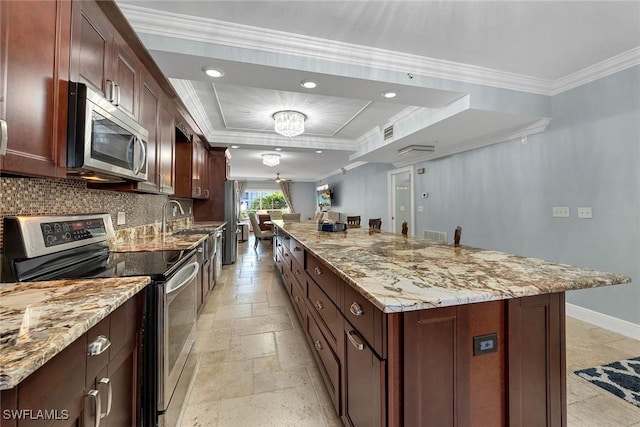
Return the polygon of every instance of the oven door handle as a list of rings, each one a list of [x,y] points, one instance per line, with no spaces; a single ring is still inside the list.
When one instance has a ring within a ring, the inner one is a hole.
[[[172,294],[178,292],[182,288],[187,285],[195,278],[198,273],[200,267],[198,262],[194,262],[183,267],[183,271],[187,271],[192,268],[192,272],[183,274],[188,274],[188,277],[182,280],[176,281],[176,283],[172,283],[172,281],[170,281],[167,287],[166,292],[167,297]]]

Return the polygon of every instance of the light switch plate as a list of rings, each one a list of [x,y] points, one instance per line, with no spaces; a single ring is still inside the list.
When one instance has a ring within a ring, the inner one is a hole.
[[[126,219],[125,212],[118,212],[117,215],[117,225],[123,225],[126,223]]]

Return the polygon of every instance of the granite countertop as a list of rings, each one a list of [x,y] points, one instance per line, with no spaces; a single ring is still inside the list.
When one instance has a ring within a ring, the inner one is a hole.
[[[25,282],[13,284],[0,284],[0,374],[0,390],[9,389],[14,387],[95,325],[144,288],[151,282],[149,277],[74,280],[62,280],[42,282]]]
[[[183,230],[176,230],[168,234],[164,240],[161,233],[131,240],[115,241],[110,246],[110,250],[114,252],[142,252],[172,250],[189,250],[195,248],[203,241],[208,238],[209,234],[205,233],[191,234],[182,235],[178,233]]]
[[[191,224],[190,228],[197,230],[203,230],[213,232],[223,229],[227,225],[227,221],[196,221]]]
[[[598,271],[495,251],[463,246],[457,248],[452,245],[386,232],[370,232],[367,228],[349,229],[345,232],[318,232],[316,223],[286,223],[275,221],[276,225],[297,240],[312,253],[326,262],[333,271],[380,309],[389,313],[465,304],[486,301],[512,298],[627,283],[632,280],[627,276]]]

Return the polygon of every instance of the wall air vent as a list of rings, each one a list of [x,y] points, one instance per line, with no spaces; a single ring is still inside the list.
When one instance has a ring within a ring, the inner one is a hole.
[[[429,230],[423,230],[423,237],[426,239],[446,243],[447,241],[447,233],[445,232]]]
[[[384,129],[384,140],[387,140],[393,138],[393,125],[391,125]]]

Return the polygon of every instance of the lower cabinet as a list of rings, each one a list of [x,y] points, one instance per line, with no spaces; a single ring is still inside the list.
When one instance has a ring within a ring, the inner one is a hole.
[[[384,313],[334,273],[332,268],[306,249],[302,258],[299,251],[291,250],[299,245],[294,238],[277,228],[275,247],[275,261],[335,409],[345,425],[354,427],[395,426],[447,427],[476,425],[493,427],[530,425],[552,427],[566,426],[566,400],[564,312],[564,293],[558,293],[395,313]]]
[[[0,392],[2,415],[0,419],[0,427],[70,426],[133,427],[141,425],[140,412],[140,396],[141,372],[139,368],[142,335],[143,293],[139,293],[71,344],[14,388]]]

